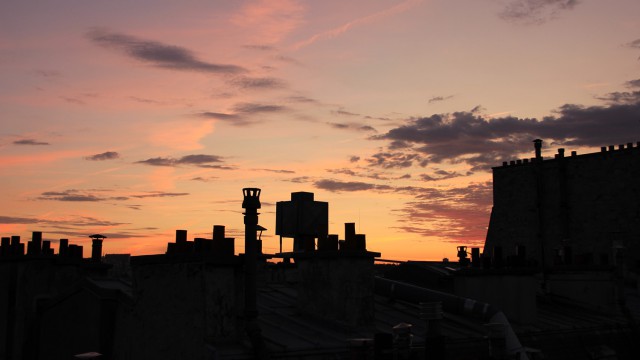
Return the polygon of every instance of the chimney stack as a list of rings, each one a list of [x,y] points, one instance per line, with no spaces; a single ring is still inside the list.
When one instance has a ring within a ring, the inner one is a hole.
[[[101,262],[102,254],[102,243],[106,236],[98,234],[88,236],[92,239],[92,250],[91,261],[94,262]]]
[[[542,160],[541,152],[542,146],[542,142],[544,142],[540,139],[535,139],[534,141],[533,139],[535,151],[535,158],[538,160]]]

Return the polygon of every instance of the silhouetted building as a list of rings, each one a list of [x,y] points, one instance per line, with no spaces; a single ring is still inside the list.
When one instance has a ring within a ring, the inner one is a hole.
[[[492,258],[492,262],[498,266],[509,261],[533,262],[541,267],[550,268],[560,266],[623,266],[627,270],[639,271],[640,262],[640,143],[601,147],[601,152],[577,155],[575,151],[568,155],[561,148],[553,158],[543,159],[540,150],[543,140],[535,140],[535,158],[512,161],[493,168],[493,206],[483,256]]]

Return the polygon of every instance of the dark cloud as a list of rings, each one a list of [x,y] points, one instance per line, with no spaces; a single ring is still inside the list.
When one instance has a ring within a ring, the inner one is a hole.
[[[351,156],[349,160],[352,163],[358,162],[360,159],[360,157],[358,156]]]
[[[260,78],[252,77],[241,76],[229,80],[229,84],[233,86],[238,87],[242,89],[281,89],[287,86],[283,80],[275,78],[268,77],[264,77]]]
[[[209,118],[221,120],[230,121],[241,120],[240,116],[236,114],[230,114],[214,112],[203,112],[198,114],[198,116],[205,118]]]
[[[609,104],[632,104],[640,102],[640,91],[633,91],[631,92],[613,92],[608,94],[604,96],[596,97],[597,99],[602,100]]]
[[[186,196],[191,194],[189,193],[179,193],[165,192],[157,191],[155,192],[151,192],[144,194],[135,195],[131,195],[131,197],[136,198],[150,198],[167,197],[171,197]]]
[[[253,169],[259,171],[263,171],[275,173],[288,174],[295,174],[295,171],[282,169],[270,169],[263,168],[259,169]]]
[[[50,145],[50,143],[46,142],[38,141],[34,139],[23,139],[21,140],[12,141],[14,145]]]
[[[194,164],[198,165],[203,164],[223,162],[222,158],[220,156],[212,155],[200,154],[195,155],[187,155],[182,157],[178,160],[178,164]]]
[[[387,169],[398,168],[407,168],[417,164],[423,167],[427,165],[428,161],[423,155],[417,152],[412,152],[385,151],[379,152],[366,159],[370,166],[375,166]]]
[[[108,151],[106,152],[89,156],[85,157],[86,160],[97,161],[111,160],[120,158],[120,157],[119,153],[112,151]]]
[[[195,181],[208,182],[210,182],[214,180],[219,178],[217,177],[195,177],[189,180]]]
[[[491,167],[512,159],[520,154],[531,152],[533,139],[540,138],[555,144],[579,146],[597,146],[635,141],[640,129],[640,102],[587,107],[575,105],[564,105],[555,112],[555,116],[549,116],[540,120],[524,118],[508,117],[487,119],[469,112],[457,112],[450,114],[438,114],[427,117],[410,119],[406,123],[372,139],[382,139],[390,141],[392,145],[399,141],[413,146],[399,151],[382,151],[366,160],[373,166],[404,168],[411,166],[415,163],[423,166],[429,163],[466,163],[472,166],[472,170],[487,170]]]
[[[365,132],[377,132],[377,130],[371,126],[369,125],[360,124],[356,123],[336,123],[328,122],[327,124],[336,129],[347,130],[351,130]]]
[[[287,110],[287,108],[283,106],[277,105],[270,105],[254,103],[239,103],[234,105],[233,110],[237,112],[247,114],[266,113],[281,112]]]
[[[190,50],[174,45],[167,45],[156,41],[144,40],[129,35],[109,31],[105,29],[96,28],[91,30],[86,34],[89,39],[96,44],[101,46],[119,51],[137,60],[145,62],[157,67],[174,70],[192,71],[225,74],[235,74],[246,72],[244,68],[234,65],[209,63],[198,59]]]
[[[428,102],[430,104],[436,102],[444,101],[449,99],[453,98],[453,95],[448,95],[450,96],[435,96],[429,99]]]
[[[307,176],[304,176],[300,177],[295,177],[284,181],[288,181],[294,183],[307,183],[313,180],[312,179],[312,178]]]
[[[508,3],[500,14],[500,17],[506,20],[530,24],[541,24],[556,17],[558,13],[572,9],[580,2],[577,0],[513,0]]]
[[[626,82],[625,85],[630,88],[640,88],[640,79],[635,79],[637,80],[631,80]]]
[[[636,39],[638,40],[635,40],[626,44],[626,46],[633,48],[635,48],[640,49],[640,39]]]
[[[151,158],[144,160],[137,161],[136,163],[154,166],[177,166],[177,160],[173,158],[167,158],[158,157],[154,158]]]
[[[426,181],[436,181],[454,178],[464,176],[468,176],[474,174],[471,172],[462,173],[454,171],[449,171],[438,169],[433,172],[433,174],[421,174],[420,176],[421,180]]]
[[[318,104],[319,102],[318,100],[311,98],[303,96],[291,96],[286,99],[291,102],[304,103],[311,103]]]
[[[347,111],[343,109],[341,109],[337,110],[331,111],[332,114],[342,116],[362,116],[359,114]]]
[[[286,106],[252,103],[238,103],[233,106],[232,110],[236,113],[202,112],[195,115],[202,118],[222,120],[225,121],[235,126],[246,126],[254,124],[258,122],[257,120],[252,120],[251,116],[256,114],[269,113],[275,113],[289,110]]]
[[[93,194],[87,193],[77,190],[72,189],[59,192],[50,191],[48,192],[43,192],[38,199],[41,200],[49,200],[71,202],[95,202],[109,200],[110,198],[103,197],[97,196]]]
[[[196,114],[196,116],[207,119],[214,119],[223,121],[235,126],[245,126],[254,124],[255,122],[239,114],[232,114],[213,112],[204,112]]]
[[[326,190],[331,192],[356,191],[360,191],[375,190],[380,191],[391,190],[393,187],[386,185],[380,185],[362,182],[354,181],[341,181],[329,179],[324,179],[322,180],[314,181],[314,185],[316,188]]]
[[[192,155],[187,155],[180,158],[162,157],[151,158],[144,160],[137,161],[136,163],[154,166],[164,166],[173,167],[183,165],[193,165],[204,168],[227,169],[231,169],[231,167],[220,164],[211,164],[214,163],[223,163],[224,161],[222,157],[215,155],[196,154]]]

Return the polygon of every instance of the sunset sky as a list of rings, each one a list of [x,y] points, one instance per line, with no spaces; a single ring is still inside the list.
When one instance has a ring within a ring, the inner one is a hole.
[[[545,156],[561,147],[581,153],[598,151],[600,146],[640,141],[640,0],[385,0],[317,1],[277,0],[241,1],[185,0],[37,1],[0,1],[0,235],[20,235],[28,241],[31,231],[43,231],[45,240],[69,238],[71,243],[89,245],[88,234],[106,234],[104,253],[154,254],[164,252],[176,229],[188,229],[190,238],[211,236],[212,225],[227,225],[227,236],[236,237],[236,252],[243,252],[242,187],[262,188],[260,224],[268,229],[263,235],[265,252],[276,252],[275,202],[289,200],[291,191],[313,191],[316,200],[329,202],[330,232],[343,235],[343,222],[355,222],[357,231],[367,234],[367,249],[382,252],[382,258],[428,260],[455,258],[455,245],[483,245],[492,201],[491,168],[505,161],[533,156],[532,139],[543,138]],[[291,239],[285,239],[285,249],[291,249]]]

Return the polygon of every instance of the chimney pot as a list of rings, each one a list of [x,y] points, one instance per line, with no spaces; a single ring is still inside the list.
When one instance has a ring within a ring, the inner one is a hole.
[[[176,235],[175,239],[176,243],[186,243],[187,241],[187,230],[176,230]]]
[[[542,159],[541,152],[542,145],[543,141],[540,139],[536,139],[532,141],[534,142],[535,155],[535,158],[538,159]]]
[[[225,237],[225,226],[221,225],[214,225],[213,230],[213,240],[216,241],[223,240]]]

